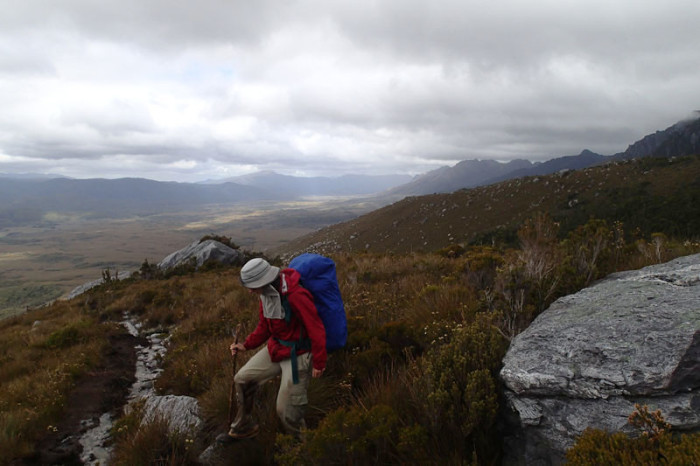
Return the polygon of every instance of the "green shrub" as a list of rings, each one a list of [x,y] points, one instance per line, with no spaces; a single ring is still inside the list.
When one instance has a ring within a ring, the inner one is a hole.
[[[349,333],[348,347],[352,353],[348,355],[348,364],[352,373],[353,386],[361,387],[378,374],[397,363],[405,363],[406,355],[416,355],[422,353],[422,346],[419,342],[415,330],[405,322],[391,321],[375,329],[353,331]]]
[[[400,464],[398,449],[400,425],[398,415],[389,407],[382,404],[367,409],[356,407],[340,409],[328,415],[315,431],[308,431],[305,445],[296,444],[283,436],[277,441],[281,452],[274,457],[281,465],[312,464],[345,465],[350,464]]]
[[[80,334],[77,328],[73,326],[70,326],[52,333],[46,340],[46,346],[51,349],[66,348],[74,345],[79,342]]]
[[[88,337],[87,333],[93,324],[89,321],[81,320],[70,324],[58,330],[51,333],[47,338],[44,344],[48,349],[57,349],[68,348],[81,342]]]
[[[427,382],[430,387],[427,403],[432,416],[431,434],[439,441],[441,451],[450,451],[458,453],[459,457],[467,458],[476,452],[480,458],[496,455],[499,449],[492,430],[498,410],[496,383],[496,375],[507,347],[506,341],[484,316],[468,326],[454,331],[450,342],[427,354],[426,370]]]
[[[157,264],[150,264],[146,258],[140,268],[138,273],[140,278],[146,280],[151,280],[161,278],[163,277],[163,273]]]
[[[456,258],[462,256],[466,251],[464,247],[457,244],[453,244],[441,249],[435,252],[440,256],[448,258]]]
[[[208,240],[212,240],[217,241],[234,249],[239,249],[240,247],[232,241],[231,237],[213,234],[209,234],[202,237],[198,242],[201,243]]]
[[[475,288],[479,289],[492,288],[494,283],[498,268],[503,265],[504,261],[503,255],[492,247],[484,246],[475,246],[470,247],[466,255],[467,259],[463,271],[466,275],[468,280]]]

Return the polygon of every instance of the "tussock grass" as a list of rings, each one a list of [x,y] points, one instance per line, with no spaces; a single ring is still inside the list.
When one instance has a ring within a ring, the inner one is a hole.
[[[110,459],[110,464],[117,466],[160,465],[191,465],[196,463],[197,453],[202,448],[197,443],[197,437],[190,432],[170,432],[168,419],[156,417],[146,424],[141,424],[141,410],[135,408],[130,414],[121,419],[114,429],[118,441]]]

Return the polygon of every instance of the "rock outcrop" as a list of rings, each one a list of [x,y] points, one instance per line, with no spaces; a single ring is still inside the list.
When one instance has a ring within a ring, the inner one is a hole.
[[[143,410],[142,426],[157,419],[163,419],[168,421],[168,428],[171,433],[190,434],[194,435],[198,434],[202,422],[199,405],[196,398],[185,396],[165,395],[167,396],[153,396],[146,398]]]
[[[170,254],[163,259],[158,265],[161,270],[166,271],[181,265],[185,265],[189,263],[193,263],[198,267],[202,266],[205,262],[214,261],[229,265],[242,265],[245,259],[244,253],[240,250],[234,249],[218,241],[212,240],[207,240],[203,241],[196,241],[182,249]],[[79,285],[70,292],[67,299],[72,299],[84,293],[90,289],[105,283],[104,278],[101,278]],[[114,280],[118,280],[125,279],[131,276],[132,271],[117,271]]]
[[[198,267],[209,261],[216,261],[225,264],[230,265],[242,263],[244,259],[244,254],[241,250],[234,249],[220,242],[213,240],[205,240],[204,242],[196,241],[182,249],[175,252],[165,257],[157,266],[162,270],[168,270],[181,265],[194,261]]]
[[[627,420],[636,403],[659,409],[676,430],[694,431],[700,429],[700,255],[693,255],[639,270],[614,274],[586,289],[556,301],[523,332],[514,338],[506,356],[501,374],[510,411],[514,418],[515,434],[507,439],[507,464],[548,465],[562,463],[566,451],[587,427],[616,431],[629,431]]]
[[[72,299],[97,286],[101,285],[105,283],[105,278],[100,278],[83,284],[76,287],[71,291],[66,299]],[[113,279],[116,280],[120,280],[128,278],[132,275],[132,271],[119,271],[117,270]]]

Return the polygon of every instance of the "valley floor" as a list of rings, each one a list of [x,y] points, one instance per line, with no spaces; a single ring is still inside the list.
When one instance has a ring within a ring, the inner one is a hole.
[[[309,200],[282,204],[260,204],[240,206],[208,206],[197,211],[157,214],[116,219],[88,218],[84,215],[47,215],[47,222],[39,225],[0,228],[0,319],[66,296],[77,286],[100,278],[102,271],[109,268],[114,277],[115,271],[135,271],[146,260],[155,264],[169,254],[208,234],[227,236],[244,249],[264,251],[279,246],[290,240],[330,224],[348,219],[369,208],[363,204],[339,204],[331,200]]]

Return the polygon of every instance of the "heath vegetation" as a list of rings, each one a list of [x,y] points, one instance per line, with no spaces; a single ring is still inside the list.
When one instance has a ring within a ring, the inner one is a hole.
[[[346,348],[331,355],[325,377],[311,381],[307,439],[302,445],[280,434],[274,409],[275,387],[264,387],[257,409],[262,429],[257,455],[267,463],[290,464],[464,464],[496,464],[501,456],[497,373],[510,340],[557,297],[570,293],[611,272],[663,261],[700,250],[696,243],[659,234],[640,239],[625,231],[622,224],[593,219],[562,236],[559,225],[546,214],[538,214],[524,222],[517,232],[518,246],[480,245],[453,246],[433,253],[409,254],[339,254],[334,257],[348,317],[349,340]],[[83,374],[99,364],[110,334],[121,331],[117,323],[127,314],[140,319],[147,328],[167,329],[172,335],[156,390],[160,393],[195,396],[199,401],[208,425],[202,438],[168,435],[161,419],[140,430],[137,409],[116,424],[113,464],[191,464],[216,433],[226,429],[230,380],[230,356],[227,349],[232,340],[232,330],[240,323],[250,332],[257,321],[256,299],[238,284],[238,267],[182,270],[170,275],[155,274],[146,262],[139,273],[127,280],[111,280],[79,297],[0,322],[2,363],[0,367],[0,457],[10,459],[29,455],[35,443],[61,419],[67,394]],[[594,432],[581,439],[584,450]],[[615,436],[606,444],[622,442]]]

